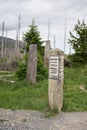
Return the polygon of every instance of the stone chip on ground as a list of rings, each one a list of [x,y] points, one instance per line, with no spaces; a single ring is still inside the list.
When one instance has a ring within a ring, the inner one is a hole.
[[[62,112],[62,113],[50,118],[46,118],[44,117],[44,113],[38,112],[39,111],[23,110],[18,110],[14,111],[7,109],[0,109],[0,130],[87,130],[87,112],[64,112],[66,113]]]

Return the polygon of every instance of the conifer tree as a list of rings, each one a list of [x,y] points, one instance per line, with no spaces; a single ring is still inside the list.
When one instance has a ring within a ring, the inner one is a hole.
[[[33,18],[32,23],[29,27],[28,31],[25,33],[23,38],[26,44],[26,52],[28,52],[29,50],[30,43],[31,44],[37,44],[37,54],[38,58],[37,65],[37,80],[40,79],[42,80],[43,78],[48,76],[48,69],[46,68],[44,68],[44,47],[42,45],[43,42],[40,36],[40,34],[36,25],[35,26],[35,22]],[[25,60],[20,63],[18,69],[16,73],[19,79],[24,79],[26,77],[27,67],[28,57],[27,53],[26,53],[25,58]],[[23,49],[25,49],[24,47]]]
[[[32,23],[29,27],[28,31],[24,34],[24,38],[23,36],[25,43],[26,41],[28,48],[30,44],[37,44],[38,51],[39,50],[41,50],[43,41],[42,40],[40,36],[40,34],[36,25],[35,26],[35,22],[33,18]]]
[[[70,43],[73,48],[75,52],[74,56],[73,54],[74,57],[72,58],[77,58],[73,60],[77,61],[75,60],[79,61],[78,60],[81,62],[85,62],[83,63],[87,62],[87,26],[84,21],[83,19],[82,24],[78,19],[78,23],[75,25],[74,30],[76,34],[72,34],[72,32],[70,32],[70,34],[69,45]]]

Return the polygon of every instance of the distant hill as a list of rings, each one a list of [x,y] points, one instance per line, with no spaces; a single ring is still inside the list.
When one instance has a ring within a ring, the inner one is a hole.
[[[4,46],[5,44],[6,43],[7,43],[7,47],[15,47],[16,40],[9,38],[4,37]],[[1,49],[2,40],[2,36],[0,36],[0,47]],[[20,41],[19,42],[20,48],[22,46],[24,42]],[[6,40],[7,40],[8,41],[6,41]]]

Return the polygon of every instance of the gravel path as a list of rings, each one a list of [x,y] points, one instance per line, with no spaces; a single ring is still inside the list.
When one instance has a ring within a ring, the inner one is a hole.
[[[0,109],[0,130],[87,130],[87,112],[82,112],[62,113],[57,115],[57,116],[49,118],[45,118],[43,113],[41,113],[36,111],[24,110],[18,110],[14,111],[5,109]]]

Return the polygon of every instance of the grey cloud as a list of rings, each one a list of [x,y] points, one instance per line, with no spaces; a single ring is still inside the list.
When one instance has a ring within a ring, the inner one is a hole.
[[[5,21],[5,25],[8,29],[9,30],[15,30],[17,26],[18,19],[18,15],[21,14],[21,27],[28,27],[31,23],[32,18],[35,18],[36,23],[40,28],[41,34],[45,36],[42,37],[46,38],[47,32],[46,33],[47,29],[48,20],[50,19],[51,23],[51,35],[53,38],[54,33],[59,36],[56,38],[58,42],[62,42],[63,45],[64,26],[65,20],[67,20],[68,32],[69,30],[69,29],[73,28],[73,24],[79,19],[84,19],[87,21],[86,15],[87,9],[87,0],[80,1],[78,0],[42,0],[4,0],[0,0],[0,31],[2,27],[2,23],[3,19]]]

